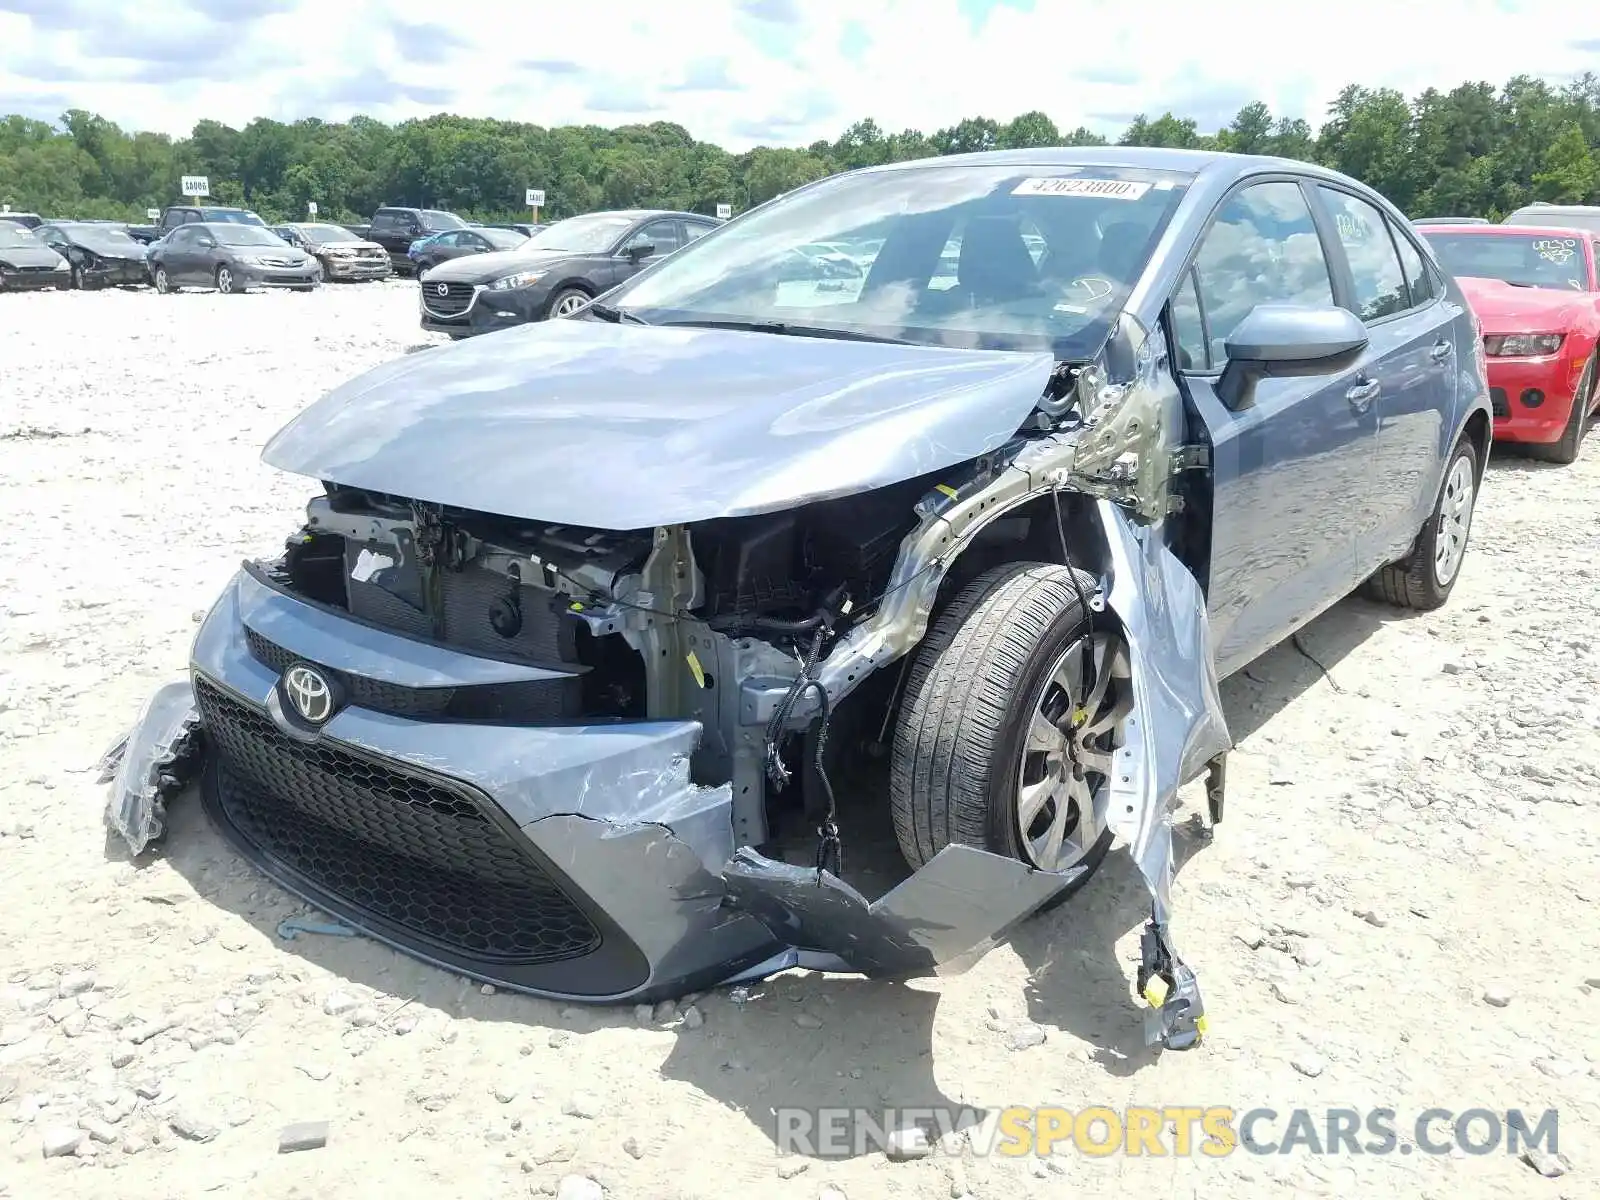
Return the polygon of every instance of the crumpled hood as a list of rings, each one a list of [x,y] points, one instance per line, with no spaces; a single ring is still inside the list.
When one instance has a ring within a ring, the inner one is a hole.
[[[573,257],[568,251],[526,251],[515,249],[465,255],[447,260],[424,272],[421,279],[430,282],[450,282],[483,283],[517,271],[536,270]]]
[[[278,469],[371,490],[512,517],[622,530],[779,510],[813,500],[862,492],[956,464],[996,448],[1013,436],[1042,394],[1054,361],[1050,354],[973,351],[717,330],[622,325],[559,318],[420,352],[377,368],[338,387],[280,430],[266,446],[262,459]]]
[[[378,243],[366,240],[353,238],[349,240],[318,243],[313,249],[318,251],[341,250],[383,250],[382,246]]]
[[[44,245],[28,246],[0,245],[0,263],[19,268],[24,267],[48,267],[56,269],[66,269],[67,263],[55,251]]]
[[[1487,333],[1544,332],[1561,332],[1567,329],[1581,307],[1593,307],[1595,298],[1592,294],[1552,288],[1518,287],[1500,280],[1458,276],[1458,282]]]

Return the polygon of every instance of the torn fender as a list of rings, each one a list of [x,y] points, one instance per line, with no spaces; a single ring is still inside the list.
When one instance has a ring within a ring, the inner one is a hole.
[[[1060,894],[1081,875],[1081,869],[1060,873],[1037,870],[1015,860],[966,845],[952,844],[874,903],[829,871],[775,862],[747,847],[739,849],[722,872],[729,904],[761,919],[779,942],[798,950],[832,954],[850,969],[874,978],[924,974],[963,958],[973,959],[1004,939],[1011,929]]]
[[[199,757],[199,718],[191,682],[186,678],[164,684],[149,696],[129,731],[106,752],[99,764],[99,782],[112,784],[104,817],[107,827],[121,836],[134,854],[139,854],[165,831],[165,801],[181,790]]]
[[[1204,594],[1194,576],[1165,545],[1160,524],[1138,526],[1123,509],[1102,500],[1096,505],[1109,552],[1108,605],[1122,624],[1132,667],[1133,702],[1109,790],[1108,825],[1129,848],[1152,896],[1152,918],[1143,935],[1138,989],[1152,1007],[1146,1025],[1146,1041],[1178,1049],[1196,1044],[1206,1025],[1197,979],[1172,946],[1168,934],[1174,866],[1170,811],[1179,788],[1199,775],[1208,763],[1231,748],[1215,670]]]

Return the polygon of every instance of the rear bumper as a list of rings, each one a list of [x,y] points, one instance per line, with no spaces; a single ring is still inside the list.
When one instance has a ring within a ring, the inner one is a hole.
[[[1493,435],[1496,441],[1548,444],[1559,440],[1567,426],[1578,383],[1586,360],[1562,355],[1543,358],[1490,358],[1488,365],[1488,379],[1494,415]]]
[[[380,940],[443,968],[512,989],[569,1001],[651,1001],[797,965],[878,975],[910,975],[987,945],[1071,884],[1075,875],[1045,873],[971,847],[952,846],[875,903],[830,874],[787,865],[734,846],[731,788],[693,784],[687,762],[702,734],[694,721],[634,721],[548,726],[405,719],[349,703],[313,732],[287,715],[279,680],[288,663],[312,662],[358,697],[376,687],[421,693],[534,683],[560,673],[471,655],[364,626],[297,599],[245,571],[235,578],[201,627],[191,658],[193,697],[206,750],[201,794],[213,822],[239,851],[280,885]]]

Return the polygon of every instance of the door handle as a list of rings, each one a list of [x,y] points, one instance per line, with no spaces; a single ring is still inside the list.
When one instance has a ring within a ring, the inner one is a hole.
[[[1359,413],[1364,413],[1377,397],[1381,389],[1381,383],[1376,380],[1367,380],[1354,385],[1345,392],[1346,398],[1354,409]]]
[[[1447,340],[1441,340],[1430,349],[1430,358],[1437,363],[1441,363],[1447,359],[1453,351],[1453,343]]]

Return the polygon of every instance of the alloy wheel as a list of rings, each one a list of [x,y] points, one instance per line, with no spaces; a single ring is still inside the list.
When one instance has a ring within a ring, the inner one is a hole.
[[[1131,671],[1124,642],[1114,632],[1089,632],[1063,648],[1031,702],[1028,728],[1021,754],[1015,812],[1018,843],[1030,865],[1047,870],[1069,870],[1088,856],[1105,831],[1112,762],[1132,702]]]
[[[1450,584],[1459,570],[1465,554],[1475,501],[1475,484],[1473,464],[1469,456],[1462,455],[1454,460],[1441,497],[1439,521],[1435,542],[1434,566],[1435,578],[1441,587]]]

